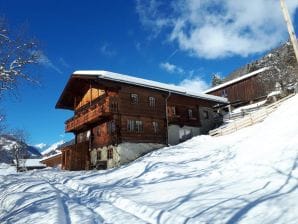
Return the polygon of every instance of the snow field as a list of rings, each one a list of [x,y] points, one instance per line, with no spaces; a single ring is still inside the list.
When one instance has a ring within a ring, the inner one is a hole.
[[[76,172],[60,171],[56,169],[48,169],[18,174],[0,174],[0,223],[109,223],[230,223],[297,223],[298,213],[298,96],[294,96],[283,103],[280,107],[261,123],[251,126],[229,135],[219,137],[199,136],[177,146],[167,147],[150,153],[125,166],[104,171],[84,171]]]

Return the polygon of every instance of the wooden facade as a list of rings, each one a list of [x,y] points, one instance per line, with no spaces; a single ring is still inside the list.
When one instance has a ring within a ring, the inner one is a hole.
[[[66,147],[61,150],[62,154],[62,159],[61,157],[62,163],[62,169],[71,170],[82,170],[89,169],[90,164],[89,145],[89,144],[86,140],[85,142],[79,143],[69,146]]]
[[[97,76],[76,74],[71,77],[66,86],[55,108],[69,109],[74,111],[74,116],[65,122],[65,128],[66,132],[72,132],[75,136],[75,144],[62,149],[62,169],[75,170],[88,169],[92,168],[90,161],[90,151],[94,149],[110,146],[116,146],[121,143],[125,142],[136,143],[152,143],[164,145],[168,144],[168,126],[172,124],[182,126],[186,125],[199,128],[201,124],[199,111],[200,107],[211,107],[219,103],[217,100],[213,100],[184,95],[177,93],[155,88],[148,87],[117,80],[102,79]]]
[[[56,167],[61,166],[62,160],[62,154],[55,154],[57,155],[50,156],[41,160],[41,163],[45,164],[48,167]]]
[[[245,74],[242,79],[241,77],[227,82],[214,87],[206,91],[205,93],[228,98],[229,102],[233,105],[237,106],[238,105],[243,105],[266,98],[269,93],[275,90],[276,82],[270,77],[272,70],[268,69],[261,72],[252,73],[253,75],[245,77]]]
[[[249,102],[263,98],[267,96],[266,90],[257,76],[254,76],[249,78],[221,88],[214,91],[208,93],[218,96],[226,96],[232,104],[234,103],[241,102],[244,104],[249,103]]]

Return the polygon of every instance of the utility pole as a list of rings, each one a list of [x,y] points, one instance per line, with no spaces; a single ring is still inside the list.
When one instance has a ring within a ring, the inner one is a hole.
[[[291,41],[293,46],[297,62],[298,64],[298,45],[294,29],[291,19],[289,14],[288,9],[286,5],[285,0],[280,0],[282,12],[283,12],[284,18],[286,22]]]

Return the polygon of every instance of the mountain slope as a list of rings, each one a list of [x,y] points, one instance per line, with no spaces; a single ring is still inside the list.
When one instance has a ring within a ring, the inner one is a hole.
[[[0,138],[0,163],[12,163],[12,162],[14,158],[14,147],[21,144],[19,141],[12,136],[8,135],[1,135]],[[22,149],[20,153],[21,157],[26,158],[37,158],[41,157],[41,155],[39,151],[35,147],[31,146],[25,144],[24,148]]]
[[[274,83],[277,81],[284,85],[296,83],[298,82],[298,67],[293,48],[290,42],[286,42],[286,43],[275,49],[274,49],[258,60],[252,62],[243,67],[236,70],[227,76],[223,81],[226,82],[249,73],[265,67],[272,67],[271,78]]]
[[[220,137],[198,136],[182,144],[157,150],[125,166],[105,171],[61,172],[57,170],[47,170],[31,172],[21,175],[12,175],[0,176],[0,222],[22,223],[26,222],[67,223],[205,223],[296,223],[298,219],[298,153],[297,149],[298,141],[298,95],[286,101],[263,122],[241,130],[230,135]]]
[[[55,154],[59,152],[58,150],[59,146],[63,145],[65,143],[64,140],[61,140],[59,141],[55,143],[54,143],[42,151],[41,153],[43,156],[47,156]]]

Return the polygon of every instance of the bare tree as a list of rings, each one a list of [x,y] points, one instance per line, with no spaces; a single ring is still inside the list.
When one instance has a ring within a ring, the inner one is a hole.
[[[0,17],[0,96],[5,91],[10,90],[14,90],[17,86],[19,81],[26,80],[26,81],[35,82],[30,73],[30,66],[39,63],[41,56],[41,52],[38,48],[37,42],[32,39],[26,38],[25,32],[20,31],[17,33],[12,32],[8,29],[8,25],[5,19]]]
[[[13,146],[13,155],[15,160],[16,168],[17,172],[22,171],[23,171],[27,168],[25,166],[26,160],[28,156],[26,140],[27,138],[27,134],[24,130],[20,130],[14,130],[12,135],[10,136],[14,138],[15,143]]]

